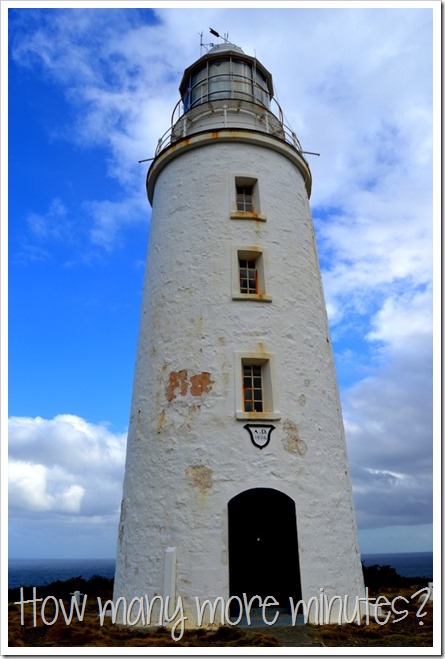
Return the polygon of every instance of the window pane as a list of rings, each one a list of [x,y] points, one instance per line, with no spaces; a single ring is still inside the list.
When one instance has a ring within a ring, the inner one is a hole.
[[[236,189],[237,209],[241,211],[252,211],[252,204],[253,186],[236,185]]]
[[[244,405],[244,410],[247,412],[263,412],[263,393],[262,388],[261,365],[248,365],[243,365],[243,383]]]
[[[255,259],[239,259],[240,287],[240,292],[246,294],[256,294],[258,291],[258,273]]]

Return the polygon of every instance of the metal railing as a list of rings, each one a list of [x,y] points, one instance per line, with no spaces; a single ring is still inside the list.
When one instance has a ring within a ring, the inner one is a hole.
[[[278,137],[302,154],[302,147],[294,131],[284,123],[282,110],[278,102],[272,99],[277,108],[277,115],[260,103],[247,102],[243,104],[242,100],[233,106],[233,98],[220,99],[216,102],[209,101],[196,105],[185,113],[182,100],[178,101],[172,113],[171,120],[171,125],[165,133],[159,138],[155,152],[155,158],[166,148],[195,132],[193,125],[197,118],[201,118],[211,114],[223,129],[226,125],[229,114],[260,116],[263,122],[261,132]],[[191,116],[195,119],[190,120]]]

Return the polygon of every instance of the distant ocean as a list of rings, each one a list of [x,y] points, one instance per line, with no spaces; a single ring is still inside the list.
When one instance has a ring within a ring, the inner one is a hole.
[[[114,578],[115,565],[115,559],[10,559],[8,566],[8,587],[12,588],[24,586],[39,586],[46,585],[58,580],[64,581],[74,577],[81,577],[87,580],[93,576],[96,575],[108,578]]]
[[[49,584],[57,580],[65,580],[75,577],[82,577],[87,580],[94,575],[110,578],[114,577],[115,559],[9,559],[9,572],[8,587],[13,588],[23,586],[40,586]],[[416,553],[381,554],[362,554],[362,561],[366,566],[375,565],[388,565],[394,568],[400,575],[408,577],[423,577],[433,580],[433,552],[418,552]]]
[[[424,577],[433,580],[433,552],[414,552],[412,553],[367,554],[363,554],[361,558],[366,568],[372,565],[388,565],[394,568],[399,575],[407,577]]]

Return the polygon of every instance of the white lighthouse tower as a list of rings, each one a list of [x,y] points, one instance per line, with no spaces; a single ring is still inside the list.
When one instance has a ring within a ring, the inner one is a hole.
[[[231,43],[214,46],[185,71],[180,87],[181,100],[170,129],[161,140],[147,175],[147,194],[153,209],[131,414],[117,556],[114,599],[163,596],[182,597],[189,625],[196,624],[196,600],[245,597],[274,597],[279,607],[287,608],[290,599],[349,597],[351,602],[363,594],[363,582],[339,398],[310,209],[311,173],[296,136],[285,127],[279,106],[274,106],[272,77],[263,65]]]

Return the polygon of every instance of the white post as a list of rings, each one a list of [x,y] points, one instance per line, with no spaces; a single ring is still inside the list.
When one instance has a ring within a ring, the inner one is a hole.
[[[167,600],[165,599],[169,596],[168,614],[169,618],[172,614],[175,606],[174,601],[176,593],[176,568],[177,552],[176,547],[169,547],[165,550],[164,577],[164,583],[163,590],[164,604]]]

